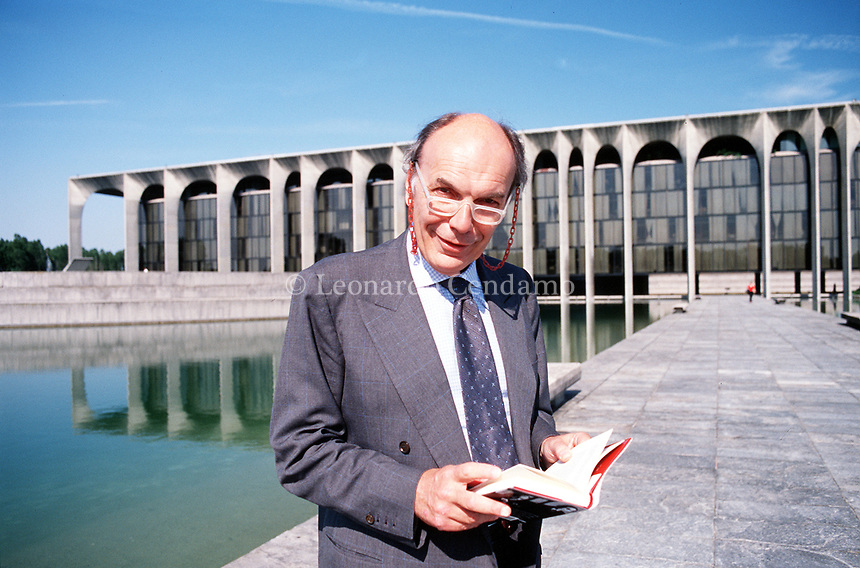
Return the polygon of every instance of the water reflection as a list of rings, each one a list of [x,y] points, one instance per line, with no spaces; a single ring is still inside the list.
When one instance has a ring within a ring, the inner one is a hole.
[[[199,441],[221,442],[257,448],[268,448],[268,425],[284,327],[284,322],[249,322],[245,324],[203,324],[35,330],[18,330],[0,333],[0,371],[40,368],[71,368],[71,407],[72,425],[76,432],[99,433]],[[101,367],[125,367],[126,396],[124,405],[115,400],[107,407],[93,408],[89,400],[99,388],[98,379],[89,384],[87,379]]]
[[[275,359],[270,355],[219,360],[183,361],[129,367],[127,375],[127,407],[93,411],[87,400],[86,369],[72,369],[72,409],[73,425],[76,431],[162,437],[200,441],[219,441],[267,448],[267,432],[272,403]]]
[[[626,315],[627,311],[623,303],[567,304],[541,304],[540,311],[549,362],[584,361],[671,312],[678,300],[651,300],[646,302],[634,302],[632,312],[632,331]]]

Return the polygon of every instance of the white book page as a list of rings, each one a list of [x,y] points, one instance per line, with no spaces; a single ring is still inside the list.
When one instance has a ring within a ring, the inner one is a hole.
[[[611,429],[578,445],[573,448],[571,458],[566,462],[557,462],[549,467],[545,472],[555,477],[566,481],[577,488],[587,493],[590,488],[590,481],[594,467],[600,459],[611,435],[613,430]]]

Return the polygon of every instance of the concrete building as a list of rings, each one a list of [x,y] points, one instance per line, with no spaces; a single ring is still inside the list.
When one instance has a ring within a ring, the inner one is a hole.
[[[856,289],[860,277],[860,102],[839,103],[522,131],[532,175],[521,193],[510,261],[523,266],[564,304],[584,298],[588,306],[599,296],[620,296],[630,305],[634,296],[742,292],[751,280],[765,297],[780,293],[810,293],[816,306],[825,292]],[[68,185],[70,258],[82,256],[81,227],[83,207],[94,192],[115,195],[124,199],[126,271],[293,272],[331,254],[367,248],[399,234],[407,225],[402,158],[408,142],[386,145],[271,156],[70,178]],[[506,248],[512,213],[497,231],[488,251],[500,255]],[[850,310],[850,294],[843,294],[844,310]]]

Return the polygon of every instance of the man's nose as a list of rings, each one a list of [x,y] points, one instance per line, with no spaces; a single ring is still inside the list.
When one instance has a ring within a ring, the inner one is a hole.
[[[461,205],[461,206],[453,216],[449,219],[449,225],[458,232],[463,233],[469,232],[472,228],[473,221],[471,204],[465,200]]]

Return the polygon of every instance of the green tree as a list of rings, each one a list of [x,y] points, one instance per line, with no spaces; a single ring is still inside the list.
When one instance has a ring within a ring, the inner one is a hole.
[[[0,238],[0,271],[47,271],[49,264],[52,270],[62,270],[68,263],[69,258],[67,245],[60,245],[56,247],[46,249],[39,240],[31,241],[17,234],[11,242]],[[105,251],[101,249],[83,249],[83,256],[93,258],[91,270],[118,271],[124,270],[124,249],[117,252]]]
[[[39,240],[31,241],[20,235],[16,234],[11,242],[0,238],[0,271],[45,271],[47,264],[47,255],[43,246]]]
[[[109,251],[105,251],[101,249],[83,249],[83,256],[93,258],[93,263],[92,270],[103,271],[120,271],[124,270],[124,249],[114,253]]]
[[[62,270],[68,263],[68,245],[64,244],[52,248],[46,249],[47,254],[51,261],[53,270]]]

